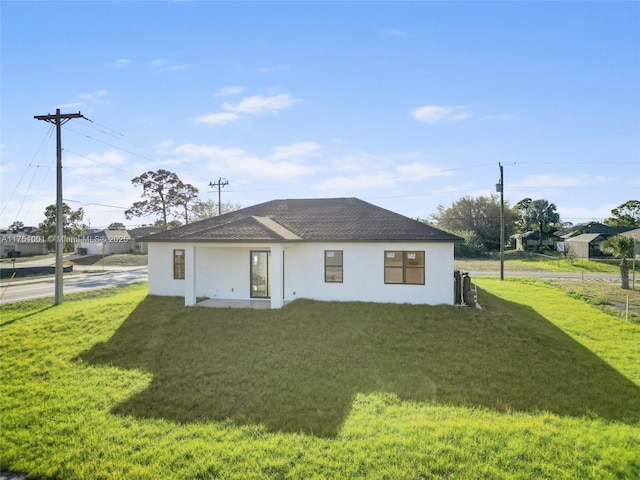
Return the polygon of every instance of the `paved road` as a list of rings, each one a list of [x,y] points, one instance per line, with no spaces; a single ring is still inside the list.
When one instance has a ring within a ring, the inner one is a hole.
[[[90,273],[83,273],[65,277],[64,282],[64,295],[74,293],[129,284],[148,280],[148,267],[144,267],[133,267],[111,268],[105,271],[97,270]],[[54,276],[50,278],[34,280],[25,280],[17,281],[8,286],[4,283],[0,286],[1,304],[54,296]]]

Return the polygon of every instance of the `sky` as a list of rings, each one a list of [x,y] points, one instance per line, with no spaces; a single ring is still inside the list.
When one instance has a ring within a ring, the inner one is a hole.
[[[154,217],[126,219],[123,212],[142,197],[130,180],[147,171],[166,169],[198,188],[200,200],[217,200],[217,190],[208,184],[226,178],[221,201],[246,207],[273,199],[355,197],[410,217],[426,218],[463,197],[495,194],[502,163],[504,170],[504,198],[512,206],[523,198],[544,199],[555,204],[562,220],[574,223],[606,219],[615,207],[640,196],[640,2],[279,2],[143,1],[46,2],[0,1],[1,33],[0,226],[5,228],[16,220],[35,226],[43,220],[45,207],[56,202],[56,138],[54,125],[33,118],[38,115],[81,112],[85,119],[71,119],[62,128],[63,198],[73,209],[84,208],[85,222],[98,229],[118,221],[130,226],[154,223]]]

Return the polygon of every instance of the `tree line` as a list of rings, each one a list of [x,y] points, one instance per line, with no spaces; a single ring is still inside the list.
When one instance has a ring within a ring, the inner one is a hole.
[[[156,220],[150,226],[170,228],[216,216],[219,208],[223,214],[241,208],[240,204],[223,203],[220,207],[213,200],[200,200],[198,188],[182,181],[176,173],[163,169],[148,171],[130,180],[133,186],[141,189],[141,199],[123,212],[126,218],[152,217]],[[462,237],[464,241],[456,246],[456,254],[462,256],[475,256],[499,249],[501,208],[499,196],[495,195],[474,197],[466,196],[454,202],[450,206],[438,205],[437,210],[430,218],[422,221]],[[548,234],[571,225],[560,218],[555,204],[543,199],[524,198],[511,207],[506,200],[504,204],[505,240],[515,233],[537,232],[541,248],[543,238]],[[606,225],[640,227],[640,200],[630,200],[611,210],[611,216],[603,221]],[[64,237],[71,238],[82,236],[88,228],[84,223],[84,210],[80,208],[74,211],[65,203],[63,207]],[[41,235],[47,237],[55,235],[56,211],[55,205],[49,205],[45,211],[45,219],[39,226]],[[109,228],[123,230],[124,224],[115,221]],[[10,228],[22,226],[21,222],[15,222]]]
[[[474,197],[466,196],[454,202],[450,206],[438,205],[437,212],[424,222],[460,236],[465,241],[457,245],[456,254],[462,256],[477,256],[498,250],[500,245],[500,225],[501,209],[500,198],[496,195]],[[545,199],[524,198],[511,207],[507,200],[504,205],[505,241],[514,234],[534,231],[538,233],[539,248],[542,248],[544,238],[554,232],[573,225],[569,222],[562,221],[555,204]],[[611,210],[611,216],[602,222],[610,226],[640,227],[640,200],[630,200]]]

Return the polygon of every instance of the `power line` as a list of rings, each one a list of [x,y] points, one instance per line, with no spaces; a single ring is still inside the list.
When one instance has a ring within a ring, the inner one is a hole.
[[[31,187],[38,171],[38,169],[34,167],[34,171],[30,181],[27,187],[27,191],[23,197],[21,204],[16,215],[16,220],[20,218],[20,214],[21,212],[28,195],[31,189]]]
[[[8,205],[20,186],[22,181],[28,170],[32,165],[32,163],[40,151],[44,155],[45,148],[42,146],[51,138],[54,128],[53,124],[45,134],[42,140],[33,155],[30,163],[26,166],[24,171],[2,209],[0,212],[0,216],[4,212]],[[28,193],[28,191],[25,195],[25,199]]]
[[[68,199],[64,199],[64,201],[68,202],[77,203],[84,206],[101,206],[111,208],[126,210],[129,207],[123,207],[98,203],[90,202],[86,203],[75,200]]]

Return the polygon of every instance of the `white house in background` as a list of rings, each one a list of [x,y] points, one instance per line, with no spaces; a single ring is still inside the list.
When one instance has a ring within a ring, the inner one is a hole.
[[[149,243],[149,294],[166,296],[184,296],[186,306],[195,306],[198,296],[216,300],[247,301],[260,300],[272,308],[280,308],[286,303],[301,298],[329,301],[362,301],[421,304],[454,304],[454,243],[459,237],[355,198],[275,200],[155,234],[144,239]]]
[[[107,255],[132,252],[134,248],[134,241],[126,230],[109,230],[107,229],[86,235],[78,240],[75,247],[77,253],[89,255]]]
[[[6,234],[0,234],[0,258],[4,258],[21,256],[46,255],[48,252],[45,239],[39,235],[34,235],[23,233],[8,233]]]

